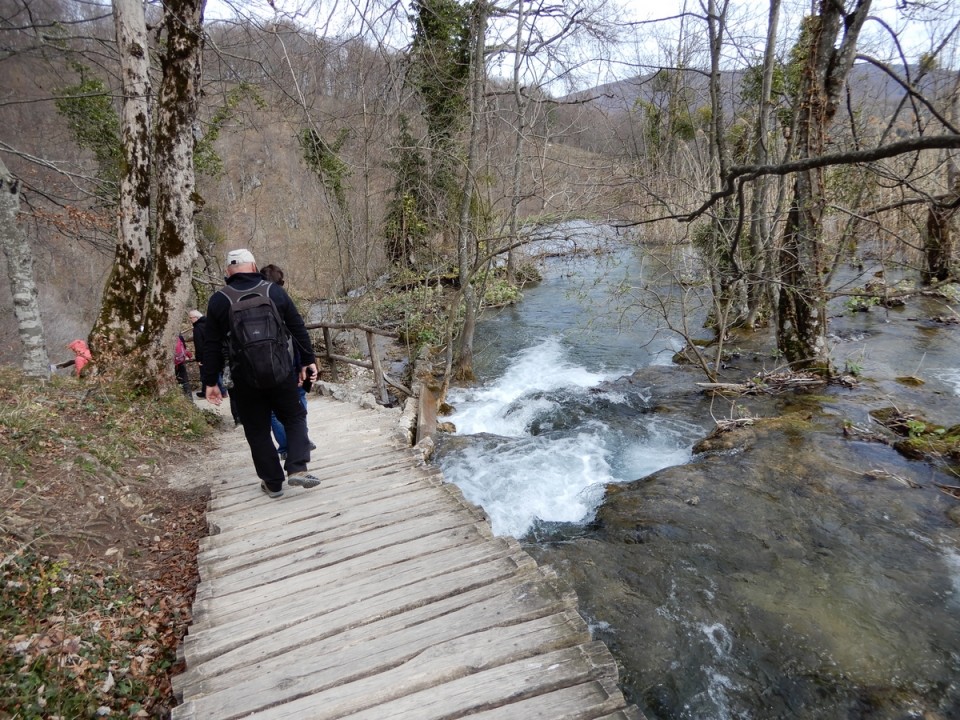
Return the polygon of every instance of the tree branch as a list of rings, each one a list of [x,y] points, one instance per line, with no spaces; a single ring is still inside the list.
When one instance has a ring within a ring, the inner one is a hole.
[[[865,150],[818,156],[777,164],[733,166],[726,175],[722,189],[715,192],[698,208],[689,214],[676,214],[631,224],[644,224],[659,220],[674,219],[684,222],[691,222],[702,215],[720,200],[733,194],[736,190],[736,185],[764,176],[771,175],[782,176],[827,166],[867,163],[918,151],[934,149],[960,149],[960,133],[934,136],[922,136]]]

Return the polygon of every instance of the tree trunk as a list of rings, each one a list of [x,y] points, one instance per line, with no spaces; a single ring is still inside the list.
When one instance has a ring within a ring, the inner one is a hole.
[[[951,231],[951,221],[955,213],[955,209],[936,204],[928,207],[927,228],[924,248],[926,264],[921,274],[923,284],[928,285],[936,281],[944,281],[951,277],[951,263],[953,252],[953,243]]]
[[[460,335],[454,374],[458,380],[473,380],[473,343],[478,309],[475,289],[472,283],[474,256],[472,249],[475,245],[476,224],[471,212],[475,190],[478,161],[479,130],[485,80],[485,36],[487,7],[484,0],[479,0],[475,7],[473,31],[472,77],[470,97],[470,123],[466,172],[464,178],[460,209],[457,246],[458,250],[459,279],[465,305],[465,316]]]
[[[712,221],[713,264],[712,271],[715,275],[716,301],[714,328],[720,340],[720,349],[728,327],[742,324],[746,316],[746,293],[740,257],[739,236],[742,230],[736,221],[737,214],[730,198],[725,198],[718,204],[718,210]],[[711,65],[709,89],[711,101],[710,157],[715,187],[719,187],[730,163],[721,83],[721,54],[726,27],[726,19],[729,2],[722,0],[718,9],[716,0],[707,0],[707,18]]]
[[[771,251],[771,234],[769,214],[771,177],[762,176],[754,182],[750,214],[750,259],[748,269],[748,307],[746,325],[751,328],[756,326],[759,320],[768,314],[773,304],[770,284],[765,277],[768,266],[768,256]],[[771,104],[774,69],[777,61],[776,48],[776,38],[779,21],[780,0],[771,0],[769,15],[755,144],[754,163],[758,165],[766,165],[770,157],[769,144],[771,140],[770,123],[772,112]]]
[[[164,5],[165,49],[161,63],[163,75],[157,105],[156,154],[157,180],[157,233],[154,256],[154,270],[145,325],[150,344],[146,359],[146,371],[153,389],[162,391],[173,387],[172,351],[191,289],[191,272],[198,253],[194,217],[197,209],[193,155],[195,143],[194,131],[199,105],[200,60],[203,35],[202,23],[205,0],[167,0]]]
[[[114,20],[120,57],[122,94],[121,129],[123,160],[120,182],[119,215],[114,262],[103,294],[98,318],[91,333],[90,342],[94,356],[106,368],[120,358],[128,357],[139,345],[143,328],[151,269],[150,224],[151,121],[148,47],[143,3],[139,0],[113,0]]]
[[[955,204],[960,196],[960,169],[954,152],[948,151],[946,160],[948,196],[941,204],[933,204],[928,208],[927,231],[925,242],[925,253],[926,265],[920,274],[923,284],[930,284],[936,281],[944,281],[951,277],[953,252],[952,222],[956,212]],[[960,117],[960,73],[955,80],[950,105],[950,118],[955,127]]]
[[[521,73],[524,56],[522,52],[522,41],[525,16],[524,7],[524,0],[518,0],[516,7],[517,17],[512,88],[516,107],[515,143],[512,176],[511,204],[509,222],[509,240],[511,244],[518,242],[519,228],[519,206],[521,202],[521,192],[523,164],[522,165],[526,127],[525,123],[527,100],[521,88]],[[515,277],[515,251],[511,248],[507,254],[507,282],[513,282]]]
[[[778,314],[778,349],[794,368],[809,368],[829,372],[830,367],[826,336],[826,289],[824,284],[826,244],[823,234],[823,220],[826,204],[822,167],[797,173],[795,177],[793,202],[788,216],[779,257],[780,291]],[[853,63],[859,32],[869,12],[871,0],[856,0],[852,12],[845,14],[843,4],[832,0],[819,0],[819,14],[808,18],[809,40],[798,105],[797,140],[798,159],[815,157],[824,153],[827,131],[836,112],[840,96]],[[839,48],[837,42],[842,24],[844,32]]]
[[[26,375],[36,377],[50,377],[50,364],[43,336],[43,327],[33,269],[33,255],[28,241],[17,222],[20,203],[20,184],[0,158],[0,245],[6,258],[8,274],[19,336],[22,344],[22,369]]]

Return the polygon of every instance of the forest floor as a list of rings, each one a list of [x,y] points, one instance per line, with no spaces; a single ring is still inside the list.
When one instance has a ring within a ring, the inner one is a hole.
[[[174,392],[160,401],[139,399],[95,379],[63,377],[41,384],[26,380],[16,371],[0,370],[0,571],[0,718],[168,717],[174,703],[169,678],[177,671],[176,650],[190,622],[192,601],[197,582],[196,559],[198,540],[206,534],[205,516],[207,492],[202,483],[189,490],[172,489],[166,479],[191,457],[200,458],[212,451],[216,418]]]
[[[220,440],[230,433],[243,433],[232,421],[227,402],[218,408],[175,391],[159,399],[144,399],[95,378],[57,377],[44,384],[25,379],[19,371],[0,367],[0,699],[0,720],[76,720],[92,718],[168,718],[175,703],[170,678],[182,670],[176,652],[191,622],[191,608],[198,582],[197,557],[199,541],[207,535],[206,512],[208,492],[204,479],[218,460]],[[360,388],[367,381],[362,372],[344,374],[345,389]]]

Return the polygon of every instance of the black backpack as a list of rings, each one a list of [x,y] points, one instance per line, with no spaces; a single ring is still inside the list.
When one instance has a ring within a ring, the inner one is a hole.
[[[240,290],[227,286],[219,290],[229,299],[230,355],[231,370],[235,380],[239,378],[246,384],[258,389],[272,388],[292,377],[294,371],[292,339],[269,293],[271,283],[265,280],[249,290]]]

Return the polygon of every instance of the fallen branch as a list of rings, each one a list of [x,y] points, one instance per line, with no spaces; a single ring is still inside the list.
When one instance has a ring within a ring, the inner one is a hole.
[[[960,501],[960,486],[945,485],[937,483],[933,483],[935,487],[936,487],[946,494],[951,496]]]
[[[758,376],[742,383],[695,383],[706,391],[716,392],[722,394],[748,395],[773,394],[804,388],[817,387],[827,384],[827,380],[820,376],[812,374],[796,373],[781,373]]]

